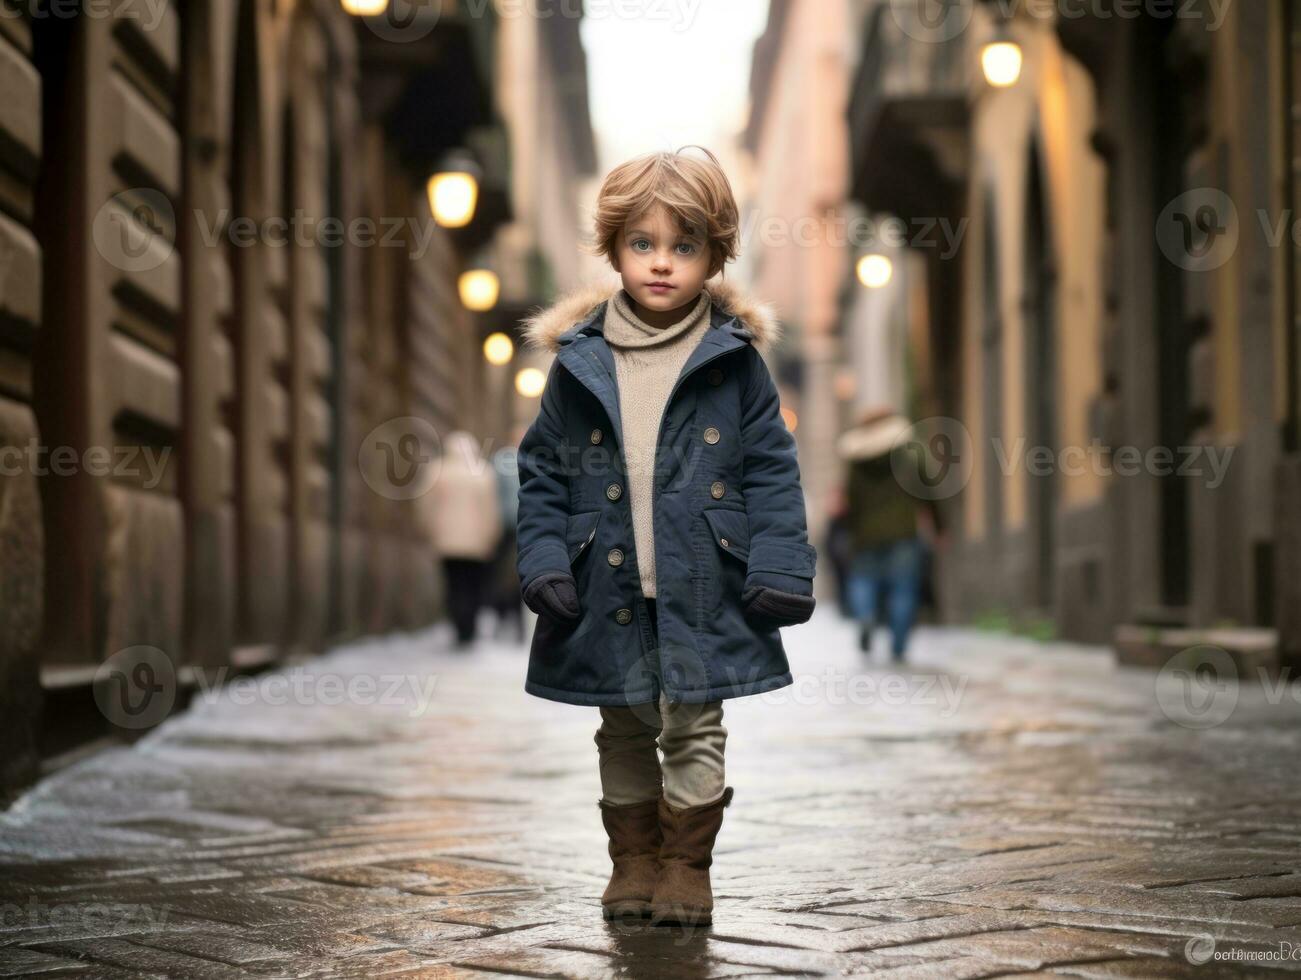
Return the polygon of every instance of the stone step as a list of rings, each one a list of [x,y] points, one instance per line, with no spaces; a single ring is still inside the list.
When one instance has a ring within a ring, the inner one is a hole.
[[[1275,677],[1287,666],[1281,653],[1277,631],[1272,629],[1244,627],[1197,628],[1123,624],[1116,628],[1114,644],[1116,662],[1123,665],[1160,669],[1181,652],[1198,646],[1209,646],[1225,651],[1232,659],[1241,676],[1255,676],[1258,668]]]

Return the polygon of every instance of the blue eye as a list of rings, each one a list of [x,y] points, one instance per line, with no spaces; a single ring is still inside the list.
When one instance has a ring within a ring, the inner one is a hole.
[[[644,239],[637,239],[632,244],[632,248],[635,250],[640,250],[639,247],[644,244],[649,245],[648,241]]]
[[[687,250],[681,254],[692,254],[695,250],[695,245],[691,243],[681,243],[678,247]]]

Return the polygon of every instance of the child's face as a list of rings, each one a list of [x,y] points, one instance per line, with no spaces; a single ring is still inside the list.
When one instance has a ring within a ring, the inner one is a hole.
[[[703,237],[686,237],[664,207],[659,207],[627,223],[618,241],[616,270],[621,274],[623,288],[646,311],[665,313],[696,301],[709,274],[710,252]]]

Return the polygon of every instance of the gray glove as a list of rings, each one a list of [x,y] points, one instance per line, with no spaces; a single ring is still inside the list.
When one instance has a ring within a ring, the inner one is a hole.
[[[546,572],[537,576],[524,588],[523,599],[526,605],[540,616],[545,616],[560,622],[571,622],[581,618],[581,608],[578,600],[575,580],[571,574],[563,572]]]

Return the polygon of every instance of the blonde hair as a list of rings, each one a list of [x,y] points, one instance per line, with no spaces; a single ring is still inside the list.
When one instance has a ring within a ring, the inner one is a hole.
[[[595,254],[602,255],[613,264],[617,253],[617,239],[628,223],[662,204],[678,223],[684,234],[698,235],[706,242],[710,252],[709,276],[717,275],[728,261],[735,259],[739,249],[739,212],[729,181],[715,155],[703,147],[699,147],[709,158],[704,160],[674,152],[657,152],[634,158],[614,168],[606,177],[598,194],[595,217]]]

